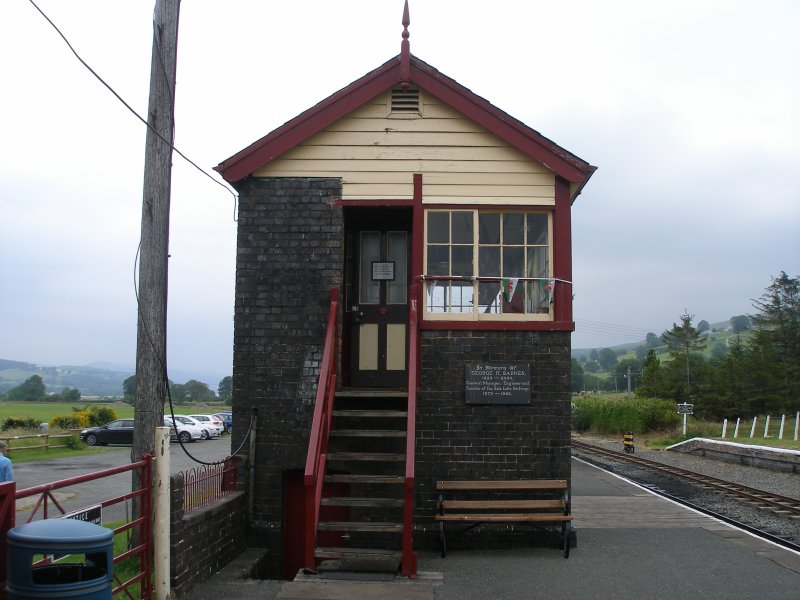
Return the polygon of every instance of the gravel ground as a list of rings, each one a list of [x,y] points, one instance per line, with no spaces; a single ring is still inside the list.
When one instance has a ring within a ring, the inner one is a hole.
[[[621,462],[615,462],[593,456],[591,462],[609,467],[615,473],[641,483],[652,485],[695,504],[800,544],[800,519],[777,515],[770,511],[727,498],[720,493],[689,486],[667,476],[653,474],[643,468]],[[643,444],[635,444],[635,454],[640,457],[762,490],[789,497],[800,498],[800,475],[756,468],[667,450],[646,448]],[[622,439],[572,434],[579,440],[619,451],[623,450]],[[573,456],[580,456],[579,451],[573,450]]]

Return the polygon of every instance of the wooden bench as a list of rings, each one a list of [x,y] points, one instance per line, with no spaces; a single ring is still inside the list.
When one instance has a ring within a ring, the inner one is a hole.
[[[547,523],[560,525],[561,531],[561,546],[564,557],[568,558],[569,552],[571,521],[568,482],[564,480],[485,480],[481,481],[437,481],[436,488],[439,494],[436,518],[440,525],[441,557],[446,557],[446,533],[445,524],[449,522],[481,524],[486,523]],[[465,497],[475,497],[478,493],[483,499],[465,499]],[[515,499],[507,499],[512,494]],[[527,497],[519,500],[520,495]]]

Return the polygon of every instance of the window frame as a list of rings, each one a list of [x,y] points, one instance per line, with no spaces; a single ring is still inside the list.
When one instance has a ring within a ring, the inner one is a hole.
[[[487,284],[486,280],[480,282],[479,263],[480,248],[487,245],[480,243],[479,215],[492,213],[499,214],[502,222],[504,214],[523,214],[526,223],[528,214],[541,214],[547,216],[547,279],[554,279],[554,243],[553,239],[554,221],[554,212],[553,208],[513,206],[515,207],[463,207],[455,208],[435,207],[425,208],[423,215],[423,260],[423,275],[437,277],[427,272],[429,252],[429,246],[463,246],[463,243],[456,243],[450,238],[446,244],[439,242],[428,243],[428,234],[429,214],[437,212],[450,214],[458,212],[463,213],[472,213],[472,299],[479,299],[479,284]],[[493,323],[529,323],[554,321],[554,304],[550,302],[547,313],[482,313],[474,303],[470,312],[434,312],[429,310],[428,293],[429,286],[436,280],[427,280],[423,281],[422,292],[423,320],[430,322]],[[503,244],[501,239],[500,247],[523,247],[523,255],[527,255],[528,248],[543,247],[539,244],[528,244],[527,239],[523,239],[523,244]],[[452,253],[447,253],[451,258],[448,264],[452,266]],[[498,276],[497,283],[499,292],[500,280]],[[525,285],[524,280],[517,285]]]

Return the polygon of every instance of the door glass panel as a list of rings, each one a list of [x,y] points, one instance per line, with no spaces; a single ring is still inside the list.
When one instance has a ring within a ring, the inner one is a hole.
[[[388,249],[387,260],[394,263],[394,281],[387,281],[387,304],[406,304],[407,300],[407,236],[406,232],[393,232],[389,231],[387,235],[387,243]]]
[[[376,261],[380,261],[380,232],[362,232],[360,242],[360,257],[361,255],[359,274],[359,302],[362,304],[378,304],[380,301],[380,281],[372,281],[372,262]]]

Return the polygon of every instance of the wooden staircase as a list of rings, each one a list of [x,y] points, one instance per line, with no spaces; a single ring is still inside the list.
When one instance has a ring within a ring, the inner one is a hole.
[[[336,391],[334,402],[317,531],[317,545],[313,554],[321,569],[334,568],[345,570],[397,570],[402,557],[402,546],[406,452],[407,392],[388,390],[351,390]]]

